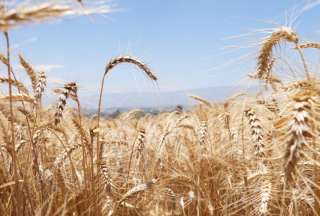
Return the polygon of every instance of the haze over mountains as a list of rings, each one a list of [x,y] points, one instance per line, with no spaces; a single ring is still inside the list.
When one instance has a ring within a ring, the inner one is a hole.
[[[179,91],[155,92],[138,92],[116,93],[109,93],[105,92],[103,96],[103,107],[106,112],[110,112],[116,110],[126,110],[134,108],[151,109],[156,110],[166,108],[171,108],[180,105],[188,107],[193,105],[197,103],[187,95],[194,95],[199,96],[211,101],[216,101],[218,102],[223,100],[237,92],[241,91],[252,92],[256,91],[256,87],[245,88],[239,86],[235,87],[229,86],[221,86],[217,87],[183,90]],[[80,95],[81,103],[84,108],[88,110],[96,110],[97,106],[98,98],[98,94],[90,95]]]

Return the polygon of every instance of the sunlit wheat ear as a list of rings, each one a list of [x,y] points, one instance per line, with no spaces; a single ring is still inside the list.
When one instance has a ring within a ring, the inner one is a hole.
[[[302,148],[310,142],[310,139],[314,138],[314,121],[312,117],[312,111],[311,113],[312,103],[312,96],[311,92],[304,91],[297,94],[293,96],[293,108],[291,114],[290,120],[288,123],[288,130],[287,147],[284,159],[285,159],[284,166],[285,173],[287,181],[291,181],[293,180],[296,167],[298,161],[301,155]]]
[[[115,204],[112,198],[110,197],[112,196],[106,196],[106,200],[103,205],[102,207],[102,211],[103,215],[110,216],[114,215],[114,209],[115,205],[114,207]]]
[[[284,91],[292,93],[292,92],[297,91],[305,90],[313,88],[314,83],[307,80],[297,80],[299,81],[295,81],[288,84],[282,87],[282,88]]]
[[[268,71],[271,71],[270,64],[273,58],[273,47],[279,43],[283,40],[297,44],[299,40],[298,36],[291,28],[287,27],[283,27],[276,29],[272,34],[263,41],[261,50],[260,51],[258,57],[257,69],[257,73],[256,75],[258,79],[263,79],[263,80],[268,78]]]
[[[268,211],[268,206],[271,199],[272,186],[272,182],[271,184],[270,180],[266,179],[263,184],[263,185],[260,186],[260,199],[259,210],[260,215],[267,215]]]
[[[21,102],[21,101],[30,103],[35,104],[36,104],[36,101],[34,97],[30,95],[24,94],[18,94],[16,95],[12,95],[11,97],[8,95],[4,96],[0,96],[0,101],[9,101],[10,99],[10,97],[13,102]]]
[[[151,179],[153,180],[143,183],[139,184],[136,186],[127,191],[122,197],[119,201],[119,203],[121,203],[128,198],[144,191],[151,188],[157,181],[157,179]]]
[[[113,186],[114,187],[115,187],[112,180],[109,168],[107,167],[106,163],[101,163],[100,166],[100,171],[103,181],[104,186],[105,184],[105,188],[106,192],[110,193]]]
[[[200,122],[199,133],[199,141],[201,146],[204,146],[205,145],[207,141],[208,131],[208,122],[206,121],[202,121]]]
[[[206,146],[208,143],[208,122],[206,121],[202,121],[200,122],[199,131],[199,136],[198,134],[200,146],[202,156],[205,156],[207,148]]]
[[[130,155],[129,159],[128,172],[128,176],[130,173],[131,166],[133,155],[136,152],[135,156],[136,158],[137,159],[143,156],[143,152],[145,145],[145,138],[146,132],[144,128],[139,128],[138,130],[138,134],[136,139],[133,144]]]
[[[265,80],[267,84],[270,84],[273,90],[275,91],[279,90],[278,89],[276,84],[281,84],[282,86],[282,81],[277,77],[273,74],[272,75],[272,71],[276,61],[276,58],[272,58],[270,62],[269,63],[268,67],[266,71],[266,80]]]
[[[55,125],[57,125],[59,123],[62,116],[62,114],[66,105],[67,100],[69,96],[69,92],[70,93],[68,90],[64,89],[62,93],[62,94],[59,95],[58,102],[56,109],[55,116]]]
[[[36,91],[37,81],[37,75],[31,64],[30,64],[26,61],[22,55],[19,55],[19,58],[21,66],[24,68],[28,75],[30,79],[32,84],[32,88],[34,92]]]
[[[0,77],[0,83],[8,83],[10,82],[12,86],[16,87],[19,91],[25,94],[29,94],[29,91],[28,90],[23,83],[16,80],[12,80],[12,78],[9,82],[9,79],[4,77]]]
[[[103,181],[104,186],[105,184],[105,188],[107,192],[110,192],[111,190],[112,181],[110,173],[108,166],[104,163],[100,165],[100,171]]]
[[[55,114],[55,125],[59,124],[64,110],[67,102],[67,98],[72,97],[73,99],[77,98],[77,87],[76,83],[72,82],[71,83],[67,83],[61,91],[61,94],[60,94],[58,99],[58,103],[56,107]],[[60,90],[58,91],[60,92]]]
[[[9,3],[13,2],[13,6],[17,2],[17,7],[9,10],[5,10],[0,13],[0,31],[6,31],[14,27],[28,23],[40,22],[58,17],[69,16],[96,14],[104,14],[109,13],[113,10],[108,7],[89,7],[91,8],[81,7],[80,9],[72,8],[66,1],[11,1],[11,0],[7,2]],[[62,4],[54,4],[58,2]]]
[[[63,15],[70,11],[70,8],[69,8],[65,6],[60,6],[49,4],[38,4],[37,6],[21,7],[7,11],[6,13],[1,13],[0,18],[0,29],[4,31],[14,26],[25,23],[30,22],[41,21],[47,19],[51,17],[55,17]]]
[[[86,147],[87,147],[90,151],[91,147],[89,144],[90,143],[89,140],[90,140],[89,135],[85,129],[84,129],[79,120],[79,117],[75,114],[77,113],[72,113],[72,123],[78,133],[83,141]]]
[[[267,109],[273,113],[278,114],[280,111],[279,105],[276,99],[273,98],[271,101],[272,102],[262,101],[257,101],[258,104],[260,104],[264,105]]]
[[[139,131],[137,139],[137,152],[138,150],[139,154],[142,154],[143,151],[145,146],[145,140],[146,132],[144,128],[140,128]]]
[[[27,143],[25,139],[24,138],[23,131],[24,129],[22,125],[16,125],[16,135],[17,133],[16,137],[17,143],[16,141],[15,151],[18,152],[19,152],[19,150],[23,147],[25,143]]]
[[[312,48],[315,49],[320,49],[320,43],[311,42],[307,42],[307,43],[300,44],[299,47],[302,49]]]
[[[40,101],[43,93],[46,86],[47,82],[46,74],[43,72],[39,72],[37,80],[37,82],[35,90],[35,98],[39,101]]]
[[[74,144],[74,145],[66,147],[65,151],[58,155],[55,160],[54,163],[54,167],[57,168],[61,165],[61,164],[68,156],[69,155],[73,152],[81,147],[82,146],[78,144]]]
[[[68,90],[70,94],[69,95],[72,100],[77,101],[78,99],[78,88],[76,83],[75,82],[71,82],[69,83],[68,83],[64,85],[64,89]]]
[[[148,78],[154,81],[157,81],[157,77],[156,76],[148,66],[139,60],[135,58],[128,56],[120,56],[110,60],[106,66],[101,83],[100,93],[99,94],[98,113],[98,126],[99,126],[101,111],[102,102],[102,98],[104,86],[104,82],[105,78],[110,71],[116,66],[123,63],[130,63],[137,66],[139,68],[148,76]]]
[[[97,116],[97,126],[99,129],[100,125],[100,120],[102,104],[102,101],[104,86],[105,79],[108,73],[116,66],[123,63],[130,63],[135,65],[139,68],[147,75],[150,80],[157,81],[157,78],[148,66],[142,62],[132,57],[126,56],[119,56],[121,57],[112,58],[114,59],[110,60],[106,66],[101,82],[101,85],[99,95],[98,109]],[[100,155],[101,151],[101,145],[99,139],[99,134],[98,132],[96,139],[97,137],[97,155],[99,155]],[[101,159],[100,156],[97,157],[98,165]]]
[[[157,78],[148,66],[141,61],[135,58],[128,56],[121,56],[114,58],[107,64],[106,68],[106,72],[110,71],[112,69],[119,64],[125,63],[129,63],[133,64],[137,66],[146,73],[147,76],[152,80],[156,81],[157,79]]]
[[[6,57],[2,54],[0,52],[0,60],[4,65],[8,66],[9,64],[7,57]]]
[[[202,103],[203,104],[208,105],[206,106],[210,107],[212,106],[211,102],[201,97],[194,95],[188,95],[189,97],[193,99]]]
[[[248,119],[249,124],[251,132],[252,137],[255,144],[254,145],[255,150],[254,154],[259,157],[263,157],[264,155],[264,150],[263,135],[263,131],[261,123],[259,119],[257,118],[256,113],[254,109],[248,108],[250,109],[245,110],[245,114]]]

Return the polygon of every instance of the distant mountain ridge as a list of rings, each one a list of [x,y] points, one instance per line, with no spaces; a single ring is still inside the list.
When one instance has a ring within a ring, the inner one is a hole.
[[[219,102],[240,91],[252,93],[256,91],[257,87],[246,88],[239,86],[221,86],[219,87],[214,87],[197,89],[183,90],[179,91],[157,92],[139,92],[117,93],[104,93],[103,98],[103,102],[104,110],[110,109],[114,110],[124,108],[149,108],[147,109],[166,107],[173,107],[178,105],[187,106],[191,106],[197,103],[187,95],[194,95],[202,97],[210,101],[214,101]],[[90,95],[82,96],[80,95],[81,102],[83,107],[90,110],[95,109],[97,104],[98,99],[98,95]]]

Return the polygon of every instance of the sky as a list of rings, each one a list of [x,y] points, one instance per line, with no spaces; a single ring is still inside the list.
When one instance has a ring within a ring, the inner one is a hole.
[[[117,67],[108,76],[106,82],[106,91],[115,92],[172,91],[186,89],[205,88],[214,86],[247,85],[248,81],[247,74],[254,70],[257,48],[262,39],[266,36],[266,30],[284,25],[293,21],[295,16],[300,13],[308,1],[282,0],[255,1],[250,0],[156,0],[114,0],[109,3],[114,8],[114,12],[103,15],[67,18],[60,20],[23,26],[10,31],[11,42],[14,54],[22,54],[33,64],[45,68],[50,82],[57,85],[69,81],[76,81],[84,92],[90,93],[97,92],[106,63],[114,56],[129,55],[136,57],[148,64],[160,80],[156,84],[151,82],[135,67],[127,65]],[[302,14],[293,26],[304,40],[320,40],[320,7],[314,7]]]

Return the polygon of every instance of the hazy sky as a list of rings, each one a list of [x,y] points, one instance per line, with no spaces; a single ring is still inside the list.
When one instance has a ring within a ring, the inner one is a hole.
[[[268,0],[262,1],[244,0],[120,0],[113,0],[112,5],[118,9],[113,13],[101,16],[71,18],[42,24],[29,25],[15,29],[11,32],[12,42],[15,53],[23,53],[26,58],[36,65],[45,65],[49,66],[48,76],[51,82],[62,81],[77,81],[82,89],[88,92],[96,92],[106,63],[111,57],[121,55],[133,55],[146,62],[155,72],[159,78],[158,85],[151,84],[138,70],[131,66],[123,66],[116,68],[106,81],[107,90],[113,92],[144,91],[162,91],[197,88],[224,85],[241,85],[247,82],[246,76],[255,66],[255,50],[250,47],[256,46],[266,34],[258,32],[285,24],[301,11],[304,5],[300,0]],[[304,13],[293,26],[305,40],[320,40],[320,7],[316,7]]]

